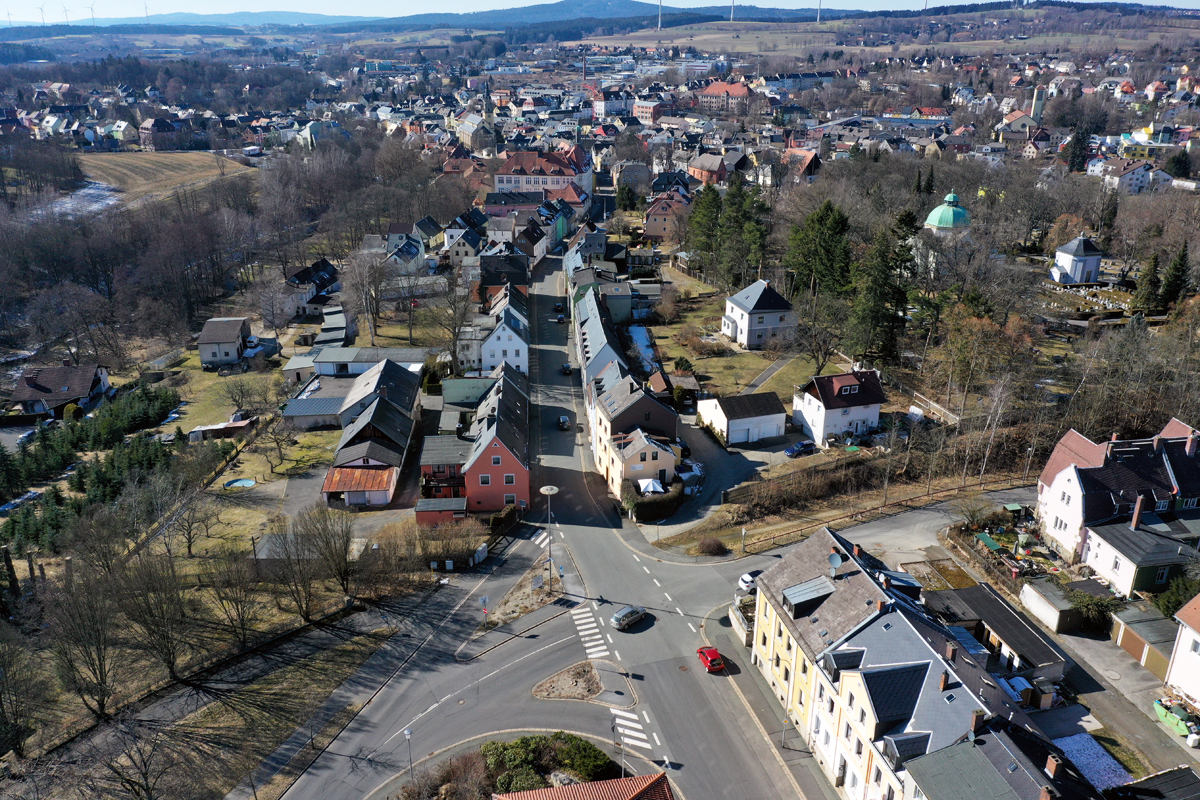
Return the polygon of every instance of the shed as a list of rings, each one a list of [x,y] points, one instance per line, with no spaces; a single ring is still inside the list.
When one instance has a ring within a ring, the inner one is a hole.
[[[782,436],[785,428],[786,412],[778,395],[773,392],[768,392],[700,400],[697,404],[698,417],[703,418],[703,423],[719,433],[729,445],[754,443],[764,439]]]
[[[1171,655],[1177,633],[1177,623],[1165,617],[1149,602],[1142,601],[1130,605],[1114,614],[1110,634],[1111,639],[1149,671],[1165,683]]]
[[[446,497],[444,498],[421,498],[417,503],[415,509],[416,520],[419,525],[434,526],[467,518],[467,507],[468,499],[464,497]]]

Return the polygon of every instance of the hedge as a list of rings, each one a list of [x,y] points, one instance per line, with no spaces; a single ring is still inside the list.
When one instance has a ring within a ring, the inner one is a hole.
[[[665,493],[646,495],[639,494],[633,482],[629,480],[622,481],[622,504],[625,509],[632,511],[633,519],[640,522],[651,522],[669,517],[682,506],[687,497],[682,480],[676,477]]]

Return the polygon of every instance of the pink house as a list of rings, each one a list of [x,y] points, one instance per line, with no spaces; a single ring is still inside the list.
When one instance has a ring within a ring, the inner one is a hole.
[[[528,379],[507,365],[502,366],[502,375],[480,404],[471,431],[470,453],[461,471],[470,513],[497,511],[511,504],[523,510],[529,506],[530,496],[528,433]]]

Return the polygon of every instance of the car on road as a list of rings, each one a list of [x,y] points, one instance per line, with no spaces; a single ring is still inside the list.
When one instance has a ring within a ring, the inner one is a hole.
[[[623,631],[645,618],[646,614],[645,608],[634,606],[625,606],[617,611],[610,619],[610,623],[615,630],[619,631]]]
[[[562,314],[558,314],[556,318],[556,322],[562,324],[560,323],[565,323],[565,316]]]
[[[757,591],[756,579],[762,574],[763,570],[753,570],[742,575],[739,579],[738,586],[742,591],[753,594]]]
[[[784,455],[790,458],[797,458],[815,452],[815,442],[808,440],[802,440],[792,445],[791,445],[784,450]]]
[[[558,417],[557,423],[559,430],[566,431],[571,430],[571,423],[569,417],[565,415]]]
[[[568,363],[563,364],[561,370],[563,375],[571,375],[573,370],[572,371],[572,366]]]
[[[554,312],[560,313],[564,311],[564,303],[560,302],[555,303]]]
[[[702,664],[709,673],[714,673],[722,671],[725,667],[722,658],[716,648],[710,647],[702,647],[697,649],[697,654]]]
[[[691,457],[692,453],[690,446],[682,439],[677,439],[676,442],[680,447],[680,457],[685,459]]]

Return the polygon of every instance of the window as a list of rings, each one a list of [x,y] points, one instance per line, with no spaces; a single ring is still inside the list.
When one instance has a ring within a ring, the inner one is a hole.
[[[516,499],[514,494],[504,494],[504,505],[516,505]]]
[[[821,729],[821,718],[818,716],[814,718],[814,733],[820,733]]]
[[[1064,503],[1065,506],[1069,506],[1072,498],[1069,496],[1065,496]]]
[[[504,474],[504,485],[515,485],[515,474]]]
[[[804,701],[804,695],[803,690],[797,689],[797,704],[803,707]]]
[[[503,348],[502,353],[502,357],[507,359],[508,355],[508,350]]]
[[[659,452],[654,450],[651,454],[651,460],[656,462],[659,458]]]
[[[1193,639],[1191,643],[1190,648],[1191,652],[1195,654],[1200,654],[1200,640]]]
[[[501,465],[501,456],[497,455],[492,455],[492,465]]]
[[[1120,561],[1119,557],[1114,557],[1112,568],[1114,573],[1119,572],[1121,562]]]
[[[844,737],[846,741],[850,740],[852,733],[851,725],[847,722],[844,728]]]
[[[1156,502],[1156,511],[1166,511],[1169,505],[1169,500],[1161,500]]]
[[[923,800],[924,796],[922,791],[920,790],[919,786],[914,785],[913,790],[913,796],[914,800]]]
[[[780,658],[779,654],[776,654],[774,658],[774,666],[777,670],[780,666]]]
[[[520,358],[520,351],[521,350],[517,349],[514,352],[514,357],[519,358]]]
[[[229,353],[228,351],[224,351],[224,355],[225,357],[229,357]]]
[[[484,474],[480,476],[480,486],[490,486],[490,474]]]
[[[788,667],[784,665],[783,672],[783,680],[786,682],[790,680],[790,672]]]
[[[834,712],[834,705],[835,705],[833,697],[829,697],[827,701],[827,711],[831,716]]]
[[[874,771],[873,777],[873,781],[877,786],[881,781],[882,774],[879,767],[876,767]]]
[[[1197,507],[1198,498],[1192,497],[1194,498],[1186,498],[1182,500],[1182,508],[1187,509],[1193,509]]]
[[[651,417],[651,412],[647,411],[644,416],[644,420],[646,421],[650,421]]]
[[[886,792],[885,796],[885,800],[894,800],[895,796],[895,791],[893,786],[889,785]]]
[[[855,753],[857,756],[861,756],[863,751],[863,744],[862,740],[856,740]]]
[[[647,455],[645,451],[644,451],[639,454],[639,461],[643,463],[647,461]]]
[[[802,657],[801,662],[802,674],[807,674],[808,670],[808,664]]]
[[[761,636],[761,646],[766,647],[767,643],[767,638],[765,633],[764,632]]]
[[[785,322],[785,316],[780,314],[779,321],[781,323]]]
[[[764,316],[759,316],[757,321],[759,325],[764,323]]]
[[[853,693],[849,693],[848,698],[848,708],[853,709],[855,705],[855,697]]]
[[[824,689],[823,685],[818,685],[818,700],[824,699]]]
[[[842,412],[842,416],[848,416],[849,414],[849,409],[843,409]]]
[[[1169,571],[1169,567],[1165,566],[1161,566],[1156,570],[1155,581],[1156,583],[1161,584],[1166,582]]]
[[[866,712],[865,708],[860,710],[859,720],[860,724],[865,724],[866,716]]]
[[[1064,490],[1061,494],[1060,501],[1065,503],[1067,499],[1067,496],[1065,491]]]

